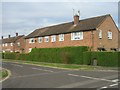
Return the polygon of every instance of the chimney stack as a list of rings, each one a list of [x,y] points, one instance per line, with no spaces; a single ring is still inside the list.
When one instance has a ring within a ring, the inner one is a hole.
[[[8,35],[8,38],[10,38],[10,35]]]
[[[0,38],[3,39],[3,36]]]
[[[77,25],[79,22],[80,11],[79,10],[77,11],[73,9],[74,22],[74,25]]]
[[[74,15],[74,25],[77,25],[79,22],[79,16],[78,15]]]
[[[18,33],[16,33],[16,36],[18,36]]]

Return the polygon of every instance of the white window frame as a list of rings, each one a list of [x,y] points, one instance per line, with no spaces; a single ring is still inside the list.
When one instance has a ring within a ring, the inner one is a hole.
[[[42,43],[43,38],[41,37],[39,37],[38,40],[39,43]],[[40,40],[41,40],[41,41],[40,42]]]
[[[99,33],[99,39],[102,39],[102,30],[100,30]]]
[[[10,43],[11,46],[13,46],[13,43]]]
[[[59,37],[59,41],[64,41],[64,34],[60,34]]]
[[[32,47],[31,49],[30,47],[28,52],[31,52],[32,51]]]
[[[5,46],[8,46],[7,42],[6,44],[5,42]]]
[[[20,46],[20,42],[17,42],[17,46]]]
[[[83,40],[83,32],[74,32],[72,33],[71,34],[71,40]]]
[[[30,43],[35,43],[35,39],[34,38],[30,38],[29,40],[29,44]],[[32,41],[33,39],[33,42]]]
[[[3,48],[5,45],[6,44],[2,44]]]
[[[45,36],[44,38],[44,42],[49,42],[49,36]]]
[[[108,34],[108,39],[112,39],[112,32],[110,31],[108,31],[107,36]]]
[[[56,35],[52,35],[51,38],[51,42],[55,42],[56,40]]]

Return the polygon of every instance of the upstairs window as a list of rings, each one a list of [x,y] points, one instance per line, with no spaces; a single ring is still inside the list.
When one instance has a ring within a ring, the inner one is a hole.
[[[99,39],[102,39],[102,30],[100,30],[99,33]]]
[[[44,38],[45,42],[49,42],[49,36],[45,36]]]
[[[64,34],[60,34],[59,37],[59,41],[64,41]]]
[[[18,42],[17,45],[20,46],[20,42]]]
[[[42,37],[39,37],[38,40],[39,43],[43,42],[42,41]]]
[[[56,40],[56,35],[52,35],[51,38],[51,42],[55,42]]]
[[[13,46],[13,43],[10,43],[11,46]]]
[[[30,38],[29,41],[29,43],[35,43],[35,39],[34,38]]]
[[[108,39],[112,39],[112,32],[110,31],[108,31]]]
[[[1,45],[4,47],[4,44]]]
[[[5,42],[5,46],[8,46],[7,42],[6,44]]]
[[[73,32],[75,33],[71,33],[71,40],[82,40],[83,38],[83,32]]]

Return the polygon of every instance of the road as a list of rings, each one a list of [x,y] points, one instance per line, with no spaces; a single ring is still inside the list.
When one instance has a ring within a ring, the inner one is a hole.
[[[105,88],[118,88],[118,72],[113,70],[93,70],[70,70],[58,69],[46,67],[32,65],[24,64],[20,64],[8,62],[3,62],[3,67],[10,70],[12,74],[8,80],[3,81],[2,86],[4,88],[95,88],[95,90],[101,90]]]

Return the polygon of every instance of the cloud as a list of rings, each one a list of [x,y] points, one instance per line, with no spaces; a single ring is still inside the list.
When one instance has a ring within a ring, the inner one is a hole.
[[[17,32],[21,34],[25,34],[26,35],[33,31],[37,28],[39,28],[43,27],[57,24],[65,22],[68,22],[73,20],[73,8],[79,10],[80,10],[80,19],[90,18],[90,17],[102,15],[110,13],[108,14],[110,14],[114,17],[113,18],[117,24],[118,18],[118,13],[117,8],[118,10],[118,4],[115,2],[100,2],[102,3],[94,2],[71,2],[73,3],[69,2],[39,2],[35,3],[25,2],[5,2],[3,3],[2,4],[2,16],[3,24],[2,22],[3,30],[3,35],[6,36],[9,34],[14,35],[16,31]]]

